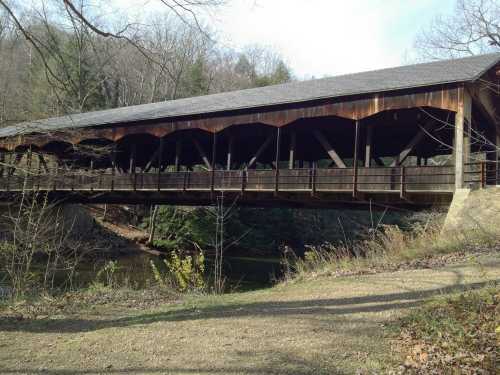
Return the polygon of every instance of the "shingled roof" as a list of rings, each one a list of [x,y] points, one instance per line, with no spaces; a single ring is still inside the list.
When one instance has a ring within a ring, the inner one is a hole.
[[[84,113],[20,124],[0,129],[0,137],[7,137],[23,133],[99,126],[138,121],[188,116],[263,107],[284,104],[305,102],[313,100],[363,94],[376,93],[451,83],[471,82],[477,79],[500,61],[500,53],[495,53],[463,58],[411,65],[332,77],[236,91],[142,105],[132,106],[100,111]]]

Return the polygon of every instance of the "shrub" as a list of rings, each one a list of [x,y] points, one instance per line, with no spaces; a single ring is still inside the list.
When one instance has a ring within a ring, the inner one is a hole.
[[[162,272],[151,259],[150,263],[155,281],[162,287],[171,287],[183,292],[190,290],[202,290],[206,287],[204,275],[205,273],[205,261],[204,254],[200,251],[196,256],[188,255],[181,255],[179,251],[174,251],[166,258],[162,260],[165,267],[165,272]]]

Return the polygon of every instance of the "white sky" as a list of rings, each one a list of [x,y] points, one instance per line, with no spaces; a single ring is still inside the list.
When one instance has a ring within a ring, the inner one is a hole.
[[[219,35],[219,39],[223,44],[238,49],[248,45],[257,44],[271,47],[280,52],[298,78],[320,77],[356,72],[400,65],[413,61],[412,48],[416,34],[429,23],[435,15],[451,13],[456,0],[228,0],[229,4],[216,12],[206,20]],[[133,4],[148,2],[153,5],[156,0],[114,0],[119,4],[129,7]],[[136,5],[132,9],[138,11]]]

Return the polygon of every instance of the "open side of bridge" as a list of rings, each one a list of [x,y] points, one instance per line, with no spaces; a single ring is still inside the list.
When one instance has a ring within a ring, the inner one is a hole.
[[[367,204],[418,207],[449,204],[456,188],[497,185],[500,130],[496,113],[499,106],[500,54],[486,55],[289,84],[62,117],[17,125],[0,130],[0,193],[4,202],[14,201],[20,192],[33,190],[47,192],[51,198],[69,202],[122,203],[155,203],[193,205],[209,205],[222,191],[229,200],[239,199],[240,203],[259,206],[278,205],[321,207],[345,205],[358,206]]]

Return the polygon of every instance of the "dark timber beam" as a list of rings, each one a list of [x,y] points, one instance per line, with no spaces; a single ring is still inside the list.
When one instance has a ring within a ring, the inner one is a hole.
[[[433,120],[429,120],[424,126],[417,134],[415,137],[413,137],[406,147],[403,150],[396,158],[391,164],[391,167],[395,167],[401,165],[406,159],[414,149],[417,144],[425,137],[432,126],[434,122]]]
[[[192,140],[199,154],[206,166],[209,170],[212,170],[212,166],[210,162],[201,145],[197,139],[193,137]]]
[[[346,168],[346,165],[334,149],[326,138],[319,130],[315,130],[313,133],[316,138],[325,150],[336,165],[337,167],[342,168]]]
[[[259,148],[254,156],[252,157],[247,166],[247,170],[248,169],[252,168],[257,161],[258,159],[261,155],[266,149],[273,140],[273,133],[269,134],[267,138],[264,142]]]
[[[371,166],[372,151],[373,131],[373,127],[371,124],[367,124],[366,131],[365,155],[365,167],[368,168]]]

